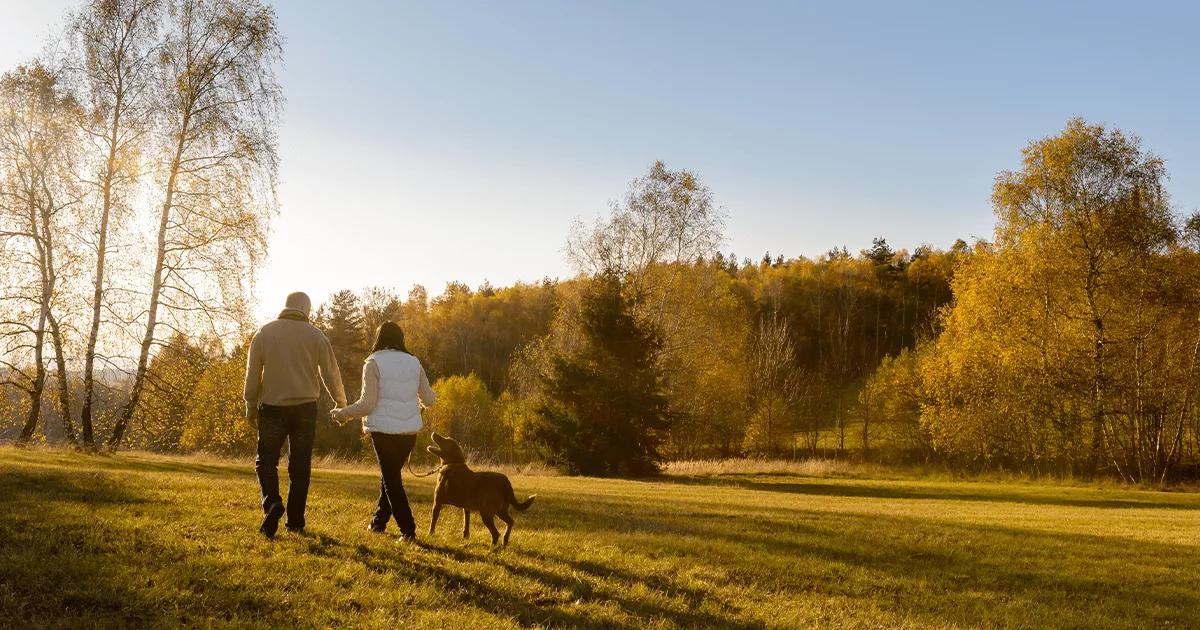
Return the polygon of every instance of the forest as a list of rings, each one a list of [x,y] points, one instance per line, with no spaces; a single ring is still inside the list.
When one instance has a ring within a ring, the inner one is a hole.
[[[835,457],[899,464],[936,464],[956,470],[1008,470],[1158,483],[1200,476],[1200,403],[1196,392],[1200,335],[1200,220],[1171,206],[1165,162],[1121,129],[1072,118],[1059,133],[1020,145],[1020,168],[998,173],[990,198],[997,222],[992,239],[896,250],[881,236],[858,252],[839,245],[820,255],[741,257],[726,250],[727,211],[697,173],[655,162],[592,223],[579,222],[562,238],[574,275],[506,286],[450,284],[440,290],[349,286],[324,300],[314,317],[335,348],[348,392],[354,397],[377,325],[396,320],[432,378],[440,401],[427,415],[432,428],[456,436],[485,461],[544,461],[575,474],[648,475],[668,460]],[[245,347],[254,330],[254,272],[268,254],[269,226],[277,217],[280,34],[272,9],[255,1],[129,0],[88,3],[73,13],[51,50],[0,77],[0,439],[65,443],[91,452],[124,448],[243,455],[254,451],[254,431],[242,419],[241,389]],[[360,428],[320,424],[317,450],[352,457],[364,450]]]

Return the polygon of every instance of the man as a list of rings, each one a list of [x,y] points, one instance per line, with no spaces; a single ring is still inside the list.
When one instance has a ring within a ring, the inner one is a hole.
[[[271,539],[277,533],[279,519],[287,512],[286,526],[291,531],[302,531],[305,525],[304,516],[310,477],[318,398],[322,383],[339,408],[347,404],[338,364],[329,341],[309,320],[311,301],[305,293],[297,292],[287,296],[286,307],[275,320],[263,326],[255,335],[249,349],[244,394],[247,421],[258,430],[257,454],[255,466],[260,487],[264,517],[259,531]],[[289,447],[289,491],[286,509],[279,493],[278,460],[285,439]]]

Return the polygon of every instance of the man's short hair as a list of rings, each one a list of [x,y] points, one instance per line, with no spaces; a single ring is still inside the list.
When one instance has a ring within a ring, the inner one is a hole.
[[[308,316],[311,312],[311,300],[307,294],[303,292],[293,292],[287,296],[285,304],[286,308],[298,310]]]

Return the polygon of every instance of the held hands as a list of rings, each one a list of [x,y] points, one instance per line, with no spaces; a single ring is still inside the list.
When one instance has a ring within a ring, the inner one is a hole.
[[[344,426],[347,419],[343,417],[342,412],[342,407],[331,409],[330,414],[331,420],[339,426]]]

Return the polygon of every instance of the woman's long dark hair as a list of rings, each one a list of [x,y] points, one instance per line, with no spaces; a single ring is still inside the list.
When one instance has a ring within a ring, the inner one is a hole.
[[[403,332],[398,324],[388,321],[380,325],[378,329],[374,346],[372,351],[389,350],[394,350],[408,353]]]

